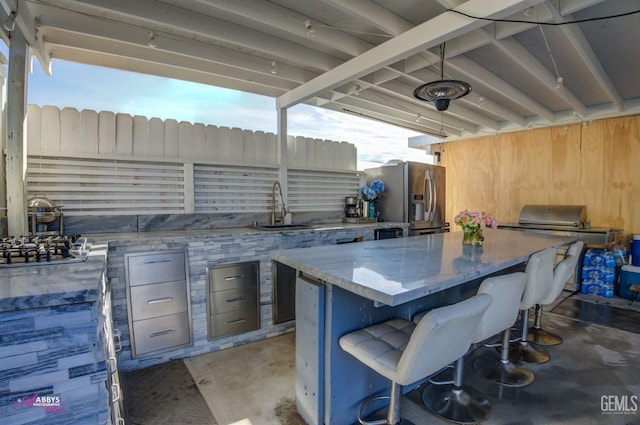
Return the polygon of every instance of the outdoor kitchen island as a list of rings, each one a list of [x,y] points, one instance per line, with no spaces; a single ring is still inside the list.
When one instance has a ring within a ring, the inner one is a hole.
[[[417,312],[460,301],[474,294],[482,279],[492,274],[508,273],[513,270],[521,269],[532,253],[551,247],[559,247],[573,242],[575,238],[486,229],[484,246],[462,246],[462,232],[444,233],[397,239],[391,239],[336,246],[272,251],[272,259],[297,269],[296,306],[296,405],[301,415],[310,425],[355,423],[361,401],[375,394],[388,394],[390,382],[377,374],[346,353],[339,347],[338,340],[344,334],[393,317],[409,319]],[[406,386],[405,392],[416,387]]]

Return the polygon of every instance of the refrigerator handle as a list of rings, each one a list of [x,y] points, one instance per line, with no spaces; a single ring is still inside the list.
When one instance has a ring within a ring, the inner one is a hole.
[[[430,174],[431,180],[430,180],[432,187],[432,197],[431,199],[432,205],[430,209],[431,210],[429,220],[434,222],[435,218],[437,205],[437,188],[435,180],[435,175],[433,171],[434,170],[430,170]]]
[[[432,202],[433,193],[432,176],[429,169],[425,171],[424,186],[424,195],[427,199],[427,187],[428,189],[428,202],[424,202],[425,213],[425,217],[427,221],[432,221],[431,214],[432,216],[432,206],[433,200]]]

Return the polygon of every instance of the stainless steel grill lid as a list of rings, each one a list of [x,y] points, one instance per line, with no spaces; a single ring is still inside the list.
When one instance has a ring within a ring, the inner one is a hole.
[[[526,225],[542,225],[565,226],[583,228],[587,219],[586,206],[582,205],[525,205],[520,212],[519,220],[519,224]]]

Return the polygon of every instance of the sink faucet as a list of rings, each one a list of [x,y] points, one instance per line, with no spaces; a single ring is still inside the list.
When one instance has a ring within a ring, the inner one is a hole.
[[[283,223],[285,217],[289,211],[286,207],[283,198],[281,187],[279,181],[275,181],[272,188],[271,218],[271,225],[275,225],[277,223]],[[276,212],[276,188],[278,189],[279,197],[280,195],[281,207],[279,213]]]

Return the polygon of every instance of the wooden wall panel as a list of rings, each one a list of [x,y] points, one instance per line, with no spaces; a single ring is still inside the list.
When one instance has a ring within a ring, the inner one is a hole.
[[[566,127],[545,128],[475,139],[444,143],[442,147],[441,164],[447,168],[447,220],[452,223],[456,213],[463,209],[484,210],[493,214],[502,223],[517,222],[520,210],[524,204],[562,204],[585,205],[592,226],[622,228],[627,235],[640,233],[640,116],[594,121],[591,125],[577,124]]]

